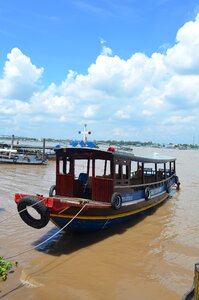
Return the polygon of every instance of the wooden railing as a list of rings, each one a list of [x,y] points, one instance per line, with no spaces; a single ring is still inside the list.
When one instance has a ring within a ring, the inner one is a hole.
[[[110,202],[113,192],[113,179],[109,178],[99,177],[94,177],[92,180],[92,200],[107,202]]]
[[[56,180],[56,194],[62,196],[67,196],[71,197],[74,196],[74,175],[68,174],[58,174]]]

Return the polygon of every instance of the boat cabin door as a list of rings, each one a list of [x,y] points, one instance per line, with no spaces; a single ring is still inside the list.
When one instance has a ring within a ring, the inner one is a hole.
[[[82,198],[91,199],[92,195],[92,160],[90,157],[86,159],[76,159],[74,163],[74,171],[75,175],[74,182],[74,196],[77,197]]]

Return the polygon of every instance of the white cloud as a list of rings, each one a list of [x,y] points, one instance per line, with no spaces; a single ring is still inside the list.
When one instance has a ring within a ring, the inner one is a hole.
[[[0,97],[3,98],[16,99],[26,101],[28,101],[31,96],[34,92],[34,91],[39,89],[39,86],[36,84],[41,77],[43,72],[43,68],[38,68],[31,63],[30,59],[26,56],[17,48],[13,48],[11,52],[7,55],[8,59],[5,64],[3,72],[3,77],[0,81]]]
[[[150,136],[161,139],[165,135],[169,142],[170,133],[189,142],[191,130],[198,128],[199,100],[199,14],[194,21],[187,22],[179,30],[176,37],[176,44],[169,48],[165,54],[154,53],[149,57],[142,53],[134,53],[129,59],[125,60],[113,54],[111,49],[105,46],[106,41],[101,39],[102,53],[97,57],[95,62],[89,66],[87,74],[83,75],[70,70],[59,86],[53,83],[42,89],[40,81],[44,70],[34,65],[28,57],[17,48],[12,49],[4,66],[3,76],[0,80],[0,104],[1,120],[9,116],[11,124],[23,131],[24,119],[26,120],[26,129],[31,128],[30,134],[38,129],[39,124],[43,131],[42,135],[51,136],[52,127],[56,133],[56,127],[59,136],[65,135],[65,128],[59,126],[80,126],[85,121],[92,124],[92,131],[96,131],[96,138],[111,138],[112,135],[119,138],[130,139],[151,140]],[[42,124],[51,124],[47,126],[43,128]]]
[[[106,44],[107,43],[106,40],[105,40],[102,38],[100,38],[100,42],[102,46],[102,49],[101,54],[105,56],[112,56],[113,53],[111,48],[107,47]]]
[[[105,56],[109,56],[110,55],[111,57],[112,53],[112,49],[108,47],[104,46],[102,48],[102,53],[101,54]]]
[[[172,48],[168,49],[166,54],[165,61],[168,66],[172,68],[175,72],[185,74],[199,74],[199,14],[195,21],[191,21],[186,23],[178,30],[176,38],[177,43]]]
[[[117,119],[129,119],[130,117],[129,113],[128,112],[128,111],[120,109],[121,110],[116,111],[115,116],[119,118]]]
[[[84,117],[87,118],[91,118],[95,117],[98,109],[98,106],[96,105],[91,105],[87,106],[84,112]]]
[[[127,140],[132,140],[128,138],[130,137],[134,137],[133,141],[134,140],[137,139],[137,138],[139,134],[137,131],[137,129],[130,125],[126,126],[122,127],[123,128],[115,126],[110,132],[110,139]]]
[[[194,121],[195,119],[195,117],[193,116],[188,116],[184,117],[180,116],[174,116],[170,117],[167,121],[168,123],[179,124],[179,123],[181,124],[185,124],[185,125]]]

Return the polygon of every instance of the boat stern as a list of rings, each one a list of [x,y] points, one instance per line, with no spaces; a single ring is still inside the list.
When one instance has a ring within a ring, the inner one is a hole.
[[[33,197],[37,199],[38,199],[38,201],[43,203],[46,207],[51,208],[53,208],[53,197],[45,197],[42,195],[37,194],[37,195],[24,194],[20,193],[15,193],[14,200],[17,205],[24,197]]]

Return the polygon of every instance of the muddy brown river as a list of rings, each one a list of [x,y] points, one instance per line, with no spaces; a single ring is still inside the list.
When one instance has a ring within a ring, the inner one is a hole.
[[[189,150],[149,149],[135,148],[135,153],[151,153],[156,152],[177,157],[177,171],[181,184],[180,191],[174,193],[173,197],[154,210],[144,214],[121,226],[95,233],[89,234],[60,233],[45,244],[35,249],[35,246],[54,234],[58,230],[51,222],[44,229],[34,229],[26,225],[16,213],[17,209],[13,199],[16,192],[47,195],[51,185],[55,183],[55,162],[51,161],[47,166],[0,165],[0,255],[13,262],[18,261],[18,267],[14,268],[14,272],[10,273],[6,282],[0,282],[0,299],[17,300],[25,299],[30,300],[37,299],[60,300],[58,299],[79,300],[174,300],[181,299],[182,295],[191,287],[194,273],[194,264],[199,261],[199,151]],[[32,250],[22,254],[27,248]]]

